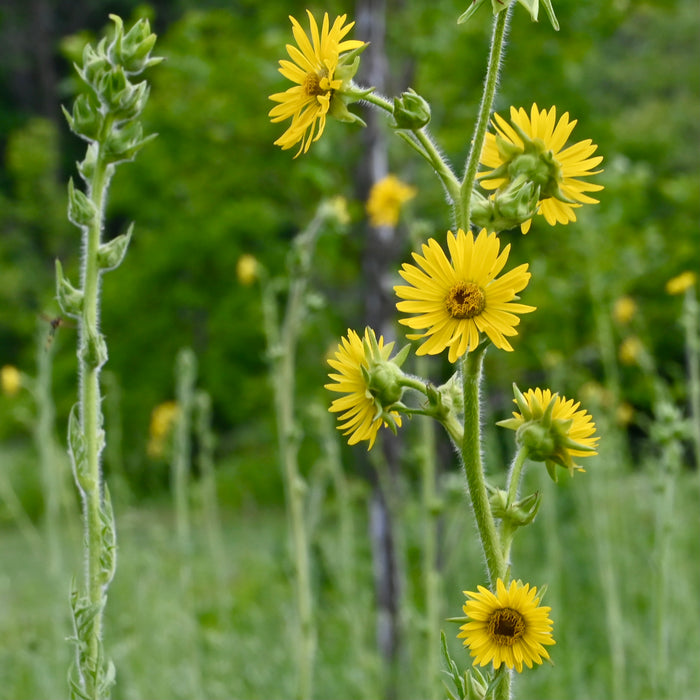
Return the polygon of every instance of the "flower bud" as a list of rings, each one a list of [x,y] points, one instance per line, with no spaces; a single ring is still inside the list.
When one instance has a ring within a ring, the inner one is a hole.
[[[431,111],[429,103],[412,89],[409,89],[399,97],[394,98],[393,116],[394,120],[393,128],[400,129],[417,130],[425,126],[430,122],[431,116]]]
[[[62,107],[63,112],[68,122],[70,128],[75,134],[88,141],[93,141],[97,139],[101,131],[104,119],[97,105],[93,103],[93,99],[88,94],[84,93],[79,95],[74,101],[72,114]]]
[[[126,233],[120,235],[108,242],[100,245],[97,254],[97,263],[101,270],[109,270],[114,269],[120,265],[123,260],[132,237],[133,229],[133,224],[131,224]]]
[[[68,316],[77,317],[81,314],[83,306],[83,292],[73,287],[69,281],[64,277],[62,267],[60,261],[56,260],[55,264],[56,276],[56,285],[57,299],[60,307],[63,313]]]
[[[150,53],[156,41],[156,35],[151,32],[149,21],[145,18],[139,20],[124,36],[122,19],[115,15],[110,15],[116,26],[115,36],[107,51],[111,61],[115,64],[121,65],[128,74],[138,74],[150,66],[161,61],[163,59],[150,57]]]
[[[94,203],[79,189],[75,189],[72,178],[70,178],[68,185],[68,217],[71,222],[78,227],[87,226],[92,224],[97,213]]]

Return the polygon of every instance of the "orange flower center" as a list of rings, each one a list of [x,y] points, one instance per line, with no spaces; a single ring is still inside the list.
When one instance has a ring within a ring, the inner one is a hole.
[[[488,625],[488,631],[495,643],[501,646],[512,646],[523,636],[525,629],[525,621],[521,614],[517,611],[510,608],[502,608],[495,611],[489,620]]]
[[[484,311],[486,304],[486,299],[483,291],[479,286],[472,282],[465,283],[460,281],[455,284],[450,290],[445,300],[445,305],[447,310],[451,317],[458,319],[463,319],[472,318],[479,315]]]

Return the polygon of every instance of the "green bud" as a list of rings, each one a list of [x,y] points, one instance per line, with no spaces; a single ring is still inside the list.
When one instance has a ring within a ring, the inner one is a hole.
[[[110,65],[104,51],[106,40],[102,39],[95,50],[90,44],[87,43],[83,51],[82,62],[82,67],[76,66],[76,70],[85,83],[94,88],[95,88],[105,72],[109,71]]]
[[[111,14],[110,18],[115,22],[116,29],[114,38],[108,49],[110,60],[115,64],[121,65],[128,74],[138,74],[147,68],[160,62],[163,58],[151,58],[150,53],[156,42],[157,36],[151,32],[149,21],[144,18],[135,23],[126,35],[123,34],[123,22],[119,16]]]
[[[429,103],[413,90],[409,89],[400,96],[394,98],[393,118],[394,118],[393,128],[402,129],[416,130],[425,126],[430,122],[431,116],[431,111]]]
[[[79,189],[75,189],[72,178],[70,178],[68,185],[68,217],[71,222],[78,227],[87,226],[92,224],[97,214],[97,210],[93,202]]]
[[[128,122],[121,127],[114,127],[105,141],[104,148],[104,154],[105,158],[108,162],[115,163],[132,160],[138,151],[148,142],[157,136],[152,134],[144,138],[141,123],[135,122]]]
[[[94,174],[97,156],[97,146],[95,143],[91,143],[86,150],[86,155],[83,161],[79,162],[77,165],[78,171],[85,182],[89,182]]]
[[[88,94],[84,93],[79,95],[74,101],[72,115],[62,106],[62,110],[72,132],[91,143],[98,138],[102,128],[104,118],[99,109]]]
[[[474,224],[491,232],[498,232],[518,227],[537,213],[539,201],[540,188],[523,175],[515,180],[508,182],[487,199],[475,190],[472,196],[472,219]]]
[[[131,224],[126,233],[120,235],[108,242],[100,245],[97,255],[97,263],[101,270],[110,270],[114,269],[120,265],[124,258],[132,236],[133,230],[133,224]]]
[[[84,296],[82,291],[77,289],[64,277],[61,262],[57,259],[55,262],[57,298],[61,309],[64,314],[76,318],[82,313]]]
[[[98,332],[93,331],[87,333],[85,340],[80,350],[80,358],[88,365],[94,368],[98,368],[105,364],[108,358],[107,346],[103,335]]]
[[[104,72],[100,76],[95,89],[101,103],[111,111],[115,111],[119,109],[122,100],[128,95],[130,84],[121,66],[115,66]]]

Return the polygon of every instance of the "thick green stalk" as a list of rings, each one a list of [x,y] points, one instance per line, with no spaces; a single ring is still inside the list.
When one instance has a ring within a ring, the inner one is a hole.
[[[488,64],[483,93],[469,153],[466,163],[464,176],[460,189],[460,195],[455,201],[455,217],[458,228],[468,232],[471,221],[471,198],[476,180],[476,175],[498,82],[501,61],[505,42],[506,30],[511,8],[497,13],[494,23]]]
[[[461,446],[461,452],[471,503],[487,565],[490,582],[494,586],[498,578],[504,579],[506,567],[499,538],[489,502],[481,456],[481,427],[479,389],[485,346],[481,346],[464,357],[461,364],[464,404],[464,428]]]
[[[104,504],[104,488],[100,463],[100,456],[103,445],[101,403],[99,380],[100,370],[107,357],[100,354],[102,339],[99,334],[100,301],[98,253],[105,211],[106,194],[114,168],[101,157],[101,149],[98,145],[94,173],[89,186],[88,195],[95,207],[96,213],[91,223],[83,228],[84,241],[82,266],[83,312],[79,321],[80,343],[79,351],[80,427],[85,440],[87,476],[83,483],[88,603],[96,609],[88,641],[89,666],[96,668],[100,666],[103,610],[106,599],[106,587],[102,564],[103,546],[101,521]],[[99,684],[92,682],[96,679],[88,675],[85,679],[87,692],[91,698],[99,698]]]

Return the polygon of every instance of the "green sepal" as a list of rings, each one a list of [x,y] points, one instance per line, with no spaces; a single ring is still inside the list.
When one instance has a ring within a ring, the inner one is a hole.
[[[77,163],[77,167],[78,171],[85,182],[89,182],[94,175],[97,157],[97,143],[90,143],[87,148],[85,158],[81,161]]]
[[[472,0],[472,1],[468,9],[458,18],[457,23],[460,24],[467,22],[476,12],[485,0]]]
[[[57,299],[62,312],[66,315],[74,318],[78,318],[82,312],[84,296],[82,291],[77,289],[64,277],[61,262],[57,259],[55,262]]]
[[[517,0],[530,13],[531,17],[534,22],[538,22],[539,6],[539,0]],[[560,27],[556,17],[550,0],[542,0],[542,3],[545,7],[548,17],[553,28],[558,31]]]
[[[104,271],[116,269],[122,263],[131,240],[133,231],[133,223],[129,225],[127,232],[116,237],[110,241],[99,246],[97,254],[97,263],[100,269]]]
[[[78,227],[88,226],[92,224],[97,214],[97,209],[92,201],[80,190],[74,187],[73,179],[70,177],[68,185],[68,218],[72,223]]]

